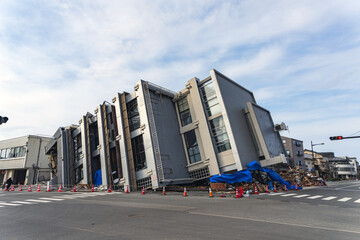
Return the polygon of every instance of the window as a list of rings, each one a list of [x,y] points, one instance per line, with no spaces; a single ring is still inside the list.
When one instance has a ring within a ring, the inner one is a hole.
[[[286,144],[286,140],[285,139],[281,141],[283,141],[283,144]]]
[[[209,121],[213,138],[215,142],[217,150],[218,153],[231,149],[231,147],[227,133],[224,123],[223,117],[221,116],[219,117],[218,117]]]
[[[135,130],[139,128],[140,128],[140,118],[138,110],[137,99],[135,99],[127,103],[127,108],[128,118],[129,122],[130,132]]]
[[[205,106],[205,108],[209,117],[217,114],[221,112],[220,106],[215,92],[214,86],[212,81],[209,81],[200,86],[200,90],[202,95]]]
[[[289,157],[290,157],[290,151],[288,150],[286,150],[286,156]]]
[[[187,149],[188,153],[189,159],[190,164],[195,163],[201,161],[201,156],[200,154],[198,145],[195,132],[196,131],[192,130],[190,131],[185,133],[184,135]]]
[[[193,121],[192,120],[189,107],[188,102],[186,97],[184,97],[177,102],[182,126],[184,126],[189,124]]]
[[[142,170],[147,168],[146,159],[143,141],[143,136],[141,135],[137,137],[136,137],[131,140],[132,142],[133,155],[135,168],[136,171]]]

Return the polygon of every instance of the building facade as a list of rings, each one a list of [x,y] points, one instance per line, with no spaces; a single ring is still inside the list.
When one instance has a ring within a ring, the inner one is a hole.
[[[42,181],[46,181],[50,180],[50,168],[48,164],[48,158],[45,154],[44,149],[48,142],[52,138],[41,136],[30,135],[22,137],[0,141],[0,184],[3,184],[7,179],[11,177],[14,183],[27,184],[35,184]]]
[[[269,111],[257,105],[253,93],[215,70],[211,70],[208,78],[201,80],[194,78],[189,80],[183,90],[175,92],[142,80],[137,83],[131,93],[124,92],[116,94],[111,103],[105,102],[95,109],[94,114],[88,113],[81,118],[78,125],[68,128],[70,132],[63,137],[58,130],[53,139],[45,150],[57,167],[56,175],[59,182],[73,184],[81,183],[85,184],[129,186],[132,190],[143,187],[155,189],[166,185],[188,183],[202,180],[219,173],[231,173],[244,169],[250,161],[257,160],[263,167],[286,162],[285,151],[280,135],[273,122]],[[69,163],[59,167],[59,160]],[[64,171],[61,175],[60,167]],[[54,159],[58,159],[56,164]]]
[[[303,141],[302,141],[295,139],[282,136],[281,137],[286,151],[287,161],[288,161],[288,165],[293,168],[299,168],[299,170],[307,170],[304,154]]]

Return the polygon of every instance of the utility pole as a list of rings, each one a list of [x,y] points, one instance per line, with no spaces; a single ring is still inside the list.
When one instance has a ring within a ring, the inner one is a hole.
[[[320,145],[324,145],[324,143],[319,143],[313,144],[312,140],[311,143],[311,149],[312,157],[312,161],[315,167],[314,161],[315,163],[314,151],[313,150],[313,146]],[[316,169],[319,173],[319,167],[315,168],[315,171]]]

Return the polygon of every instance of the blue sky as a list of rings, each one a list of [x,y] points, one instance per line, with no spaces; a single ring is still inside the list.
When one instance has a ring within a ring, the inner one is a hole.
[[[135,83],[141,78],[176,91],[183,89],[187,80],[195,76],[201,79],[209,76],[209,70],[215,68],[253,92],[259,104],[271,111],[274,122],[285,122],[290,128],[283,135],[302,140],[306,148],[310,148],[310,141],[325,142],[325,146],[315,146],[316,151],[334,151],[337,156],[353,156],[360,159],[360,139],[330,142],[329,136],[334,135],[348,136],[360,131],[360,1],[139,1],[9,1],[1,1],[0,19],[0,115],[7,115],[11,120],[0,127],[0,140],[31,134],[52,135],[58,127],[77,123],[81,116],[88,111],[93,112],[96,106],[105,100],[110,101],[117,92],[132,91]]]

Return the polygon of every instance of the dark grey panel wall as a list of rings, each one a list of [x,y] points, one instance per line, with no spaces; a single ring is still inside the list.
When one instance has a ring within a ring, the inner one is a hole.
[[[175,106],[171,98],[167,96],[160,94],[156,94],[151,91],[150,90],[150,94],[156,127],[161,156],[164,172],[165,179],[185,178],[189,177],[186,166],[186,157],[184,151],[182,139],[179,130],[179,124],[177,118]]]
[[[255,114],[260,128],[265,141],[267,147],[271,158],[277,156],[278,156],[282,153],[286,153],[280,136],[278,132],[274,132],[274,124],[271,117],[270,112],[269,112],[264,109],[263,109],[256,105],[253,105]]]
[[[247,164],[255,160],[258,160],[258,156],[256,150],[246,118],[243,110],[246,108],[246,103],[249,102],[255,103],[252,93],[246,90],[232,81],[217,73],[216,76],[221,93],[222,98],[225,106],[233,133],[234,139],[235,140],[242,166],[245,168]]]

